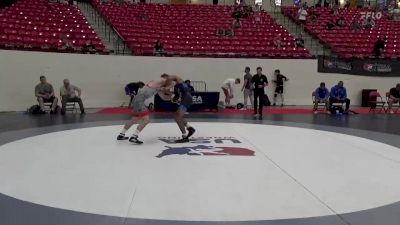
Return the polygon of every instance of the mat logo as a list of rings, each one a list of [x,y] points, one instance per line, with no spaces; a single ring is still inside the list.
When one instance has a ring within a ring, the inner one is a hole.
[[[236,147],[220,147],[200,145],[196,145],[198,146],[183,146],[175,147],[165,146],[166,148],[160,154],[155,157],[160,158],[167,156],[174,155],[178,155],[201,156],[254,156],[255,152],[251,150],[246,148]]]
[[[193,105],[194,104],[203,104],[202,97],[200,96],[192,96]]]

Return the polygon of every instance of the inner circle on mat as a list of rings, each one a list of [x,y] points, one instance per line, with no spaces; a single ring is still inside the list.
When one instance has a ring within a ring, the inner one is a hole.
[[[22,200],[46,206],[82,212],[122,217],[167,220],[208,221],[233,221],[266,220],[315,217],[359,211],[390,204],[400,200],[400,152],[398,148],[371,140],[337,133],[308,129],[280,126],[232,123],[191,123],[197,131],[189,143],[177,144],[173,142],[181,135],[175,123],[156,123],[148,125],[140,135],[144,145],[134,145],[126,141],[117,141],[116,136],[123,126],[106,126],[69,130],[30,137],[0,146],[0,193]]]

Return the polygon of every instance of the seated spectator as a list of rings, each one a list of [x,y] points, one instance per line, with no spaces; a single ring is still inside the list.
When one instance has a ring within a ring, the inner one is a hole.
[[[346,0],[346,2],[344,6],[344,8],[347,8],[345,9],[350,8],[350,4],[351,5],[349,0]]]
[[[66,110],[66,106],[68,102],[77,102],[80,108],[81,114],[85,114],[85,109],[84,111],[83,103],[81,97],[81,89],[73,85],[71,85],[69,80],[68,79],[64,79],[63,83],[65,84],[60,88],[60,95],[62,99],[61,101],[62,103],[62,112],[61,110],[62,115],[65,115]]]
[[[363,26],[364,28],[369,29],[374,27],[375,25],[375,24],[374,20],[370,17],[368,17],[365,21],[364,19]]]
[[[225,30],[225,35],[226,37],[230,37],[234,36],[234,30],[231,28],[229,28]]]
[[[295,40],[295,44],[296,48],[304,48],[304,38],[303,40],[302,35],[301,32]]]
[[[274,47],[278,49],[281,49],[281,45],[282,41],[281,38],[281,34],[277,34],[274,39]]]
[[[334,16],[339,16],[339,9],[337,8],[335,8],[331,10],[331,14]]]
[[[232,23],[232,28],[235,29],[243,27],[242,26],[242,24],[239,18],[235,19]]]
[[[236,19],[240,19],[242,16],[242,14],[239,8],[236,8],[232,14],[232,17]]]
[[[346,22],[343,16],[342,16],[336,21],[336,25],[339,27],[343,27],[346,26]]]
[[[53,86],[51,84],[47,83],[47,80],[45,76],[40,76],[40,83],[36,85],[35,90],[35,95],[39,104],[41,112],[43,113],[45,112],[44,107],[44,103],[52,103],[51,109],[50,113],[52,114],[56,113],[56,109],[58,101],[58,97],[55,97]]]
[[[62,37],[64,38],[61,38],[62,45],[60,49],[66,51],[75,51],[75,48],[72,43],[67,37]]]
[[[305,1],[302,5],[302,9],[303,8],[306,10],[309,8],[308,5],[307,1],[306,3]]]
[[[256,12],[252,15],[254,15],[254,23],[261,23],[261,17],[260,12]]]
[[[360,32],[362,30],[362,26],[361,25],[357,20],[353,20],[353,22],[351,24],[351,29],[356,32]]]
[[[313,92],[315,102],[314,103],[314,109],[312,110],[316,111],[318,106],[318,103],[325,103],[326,105],[326,109],[329,110],[329,91],[326,87],[325,83],[323,82],[321,82],[319,87]]]
[[[82,50],[83,53],[92,53],[90,54],[96,53],[96,49],[91,40],[88,40],[83,47]]]
[[[313,23],[317,23],[319,18],[319,15],[315,13],[313,13],[310,17],[310,22]]]
[[[376,57],[381,57],[385,47],[385,43],[387,39],[386,36],[383,40],[380,36],[377,41],[376,41],[374,45],[374,49],[373,50]]]
[[[160,40],[157,40],[154,47],[153,52],[154,55],[157,56],[163,56],[165,54],[164,50],[163,45]]]
[[[225,29],[222,27],[221,27],[217,29],[216,34],[218,36],[225,36]]]
[[[195,91],[194,87],[191,85],[191,81],[189,80],[185,80],[185,82],[188,86],[188,87],[191,91],[191,93],[194,93]]]
[[[400,84],[399,82],[396,86],[396,87],[390,89],[388,102],[388,106],[389,112],[390,114],[394,114],[394,111],[392,110],[393,106],[393,104],[399,103],[400,101]]]
[[[346,114],[349,110],[350,104],[350,99],[347,98],[347,93],[346,89],[343,85],[343,81],[339,81],[338,85],[335,86],[331,88],[329,102],[329,109],[331,109],[333,103],[345,103],[345,110]]]
[[[329,20],[326,25],[327,30],[333,30],[331,29],[335,28],[336,25],[335,24],[332,18],[330,22]]]

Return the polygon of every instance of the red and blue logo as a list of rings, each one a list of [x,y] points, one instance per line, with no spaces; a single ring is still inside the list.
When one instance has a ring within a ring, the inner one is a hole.
[[[176,146],[172,147],[168,146],[164,146],[166,147],[160,154],[155,157],[160,158],[167,156],[174,155],[178,155],[201,156],[254,156],[255,152],[252,150],[246,148],[238,147],[226,147],[199,145],[195,145],[197,146]]]

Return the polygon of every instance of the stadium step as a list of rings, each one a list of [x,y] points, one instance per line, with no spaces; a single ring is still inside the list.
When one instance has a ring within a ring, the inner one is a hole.
[[[103,18],[97,11],[90,3],[82,2],[78,2],[78,7],[96,32],[99,36],[106,47],[106,48],[110,50],[110,54],[123,55],[132,53],[130,51],[119,36],[114,30]]]
[[[305,47],[309,49],[312,55],[316,56],[321,55],[329,55],[331,54],[330,49],[327,48],[322,45],[319,41],[319,40],[314,38],[302,29],[300,25],[298,25],[287,17],[283,15],[280,11],[277,10],[273,12],[269,12],[270,15],[275,18],[276,22],[281,25],[287,30],[295,37],[296,37],[301,33],[303,38],[305,42]]]

